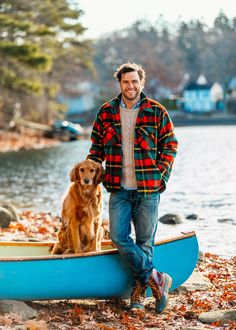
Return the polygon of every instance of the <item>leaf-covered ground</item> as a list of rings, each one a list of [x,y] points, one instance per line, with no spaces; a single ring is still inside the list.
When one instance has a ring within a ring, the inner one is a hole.
[[[11,222],[7,228],[0,228],[0,240],[8,241],[12,240],[31,241],[53,241],[57,240],[57,232],[60,227],[60,217],[54,216],[49,213],[45,213],[43,212],[39,213],[35,213],[31,211],[24,211],[18,214],[20,218],[19,221]]]
[[[128,308],[129,301],[125,300],[104,301],[90,300],[83,300],[28,302],[29,305],[38,311],[38,316],[35,320],[24,321],[17,315],[10,314],[0,315],[0,329],[18,329],[22,325],[22,329],[35,330],[65,330],[69,329],[108,330],[118,329],[123,330],[135,330],[154,329],[176,330],[184,329],[190,326],[201,326],[202,329],[222,329],[231,330],[236,329],[236,321],[230,321],[221,322],[217,321],[211,324],[205,325],[198,320],[198,316],[203,312],[210,311],[228,309],[236,309],[236,257],[229,259],[224,259],[209,253],[205,253],[203,262],[197,265],[197,269],[206,277],[210,280],[213,285],[211,289],[204,291],[197,290],[192,292],[182,293],[178,292],[177,290],[170,294],[169,305],[165,312],[159,316],[154,313],[154,302],[153,298],[147,298],[145,312],[130,312]],[[7,229],[1,229],[0,236],[0,240],[28,240],[49,241],[56,240],[56,232],[61,224],[59,218],[46,213],[35,214],[30,211],[20,213],[21,221],[12,223]]]

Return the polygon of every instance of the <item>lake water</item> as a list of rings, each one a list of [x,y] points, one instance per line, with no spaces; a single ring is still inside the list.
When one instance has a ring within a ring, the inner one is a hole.
[[[204,126],[202,127],[177,127],[176,132],[179,142],[179,148],[171,177],[166,191],[162,194],[159,212],[159,216],[169,213],[178,213],[184,217],[184,222],[179,225],[166,225],[159,223],[157,237],[168,236],[194,230],[197,234],[201,250],[216,253],[222,256],[231,256],[236,255],[236,126]],[[24,210],[43,211],[59,215],[62,197],[69,184],[69,172],[75,162],[83,160],[87,155],[90,145],[90,140],[78,140],[80,141],[69,142],[53,148],[40,150],[22,151],[15,153],[8,153],[0,155],[0,199],[11,202],[17,207]],[[104,189],[104,203],[103,218],[108,219],[108,194]],[[201,219],[197,220],[186,220],[186,216],[193,213],[198,214]]]

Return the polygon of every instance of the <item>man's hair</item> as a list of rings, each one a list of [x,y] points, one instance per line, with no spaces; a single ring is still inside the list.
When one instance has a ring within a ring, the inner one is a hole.
[[[142,81],[144,84],[145,80],[145,72],[141,65],[134,63],[127,62],[119,66],[117,70],[114,74],[114,76],[120,83],[123,74],[124,74],[128,72],[137,72],[139,76],[141,82]]]

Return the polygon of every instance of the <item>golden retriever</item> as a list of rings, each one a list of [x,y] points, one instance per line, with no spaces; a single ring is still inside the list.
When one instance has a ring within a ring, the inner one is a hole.
[[[70,174],[71,184],[67,192],[62,205],[62,213],[61,211],[62,225],[58,235],[58,242],[54,246],[51,253],[56,254],[77,253],[101,250],[101,241],[103,237],[103,228],[101,225],[102,192],[102,190],[99,184],[103,180],[104,174],[104,170],[101,164],[89,159],[88,159],[75,165]]]

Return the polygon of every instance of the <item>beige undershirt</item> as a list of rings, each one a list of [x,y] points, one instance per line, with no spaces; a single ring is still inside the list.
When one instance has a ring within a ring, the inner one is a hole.
[[[120,107],[121,123],[122,148],[123,155],[122,158],[122,171],[121,186],[128,189],[133,189],[137,188],[137,184],[135,174],[134,151],[134,132],[136,121],[137,116],[140,108],[134,109],[128,109]]]

